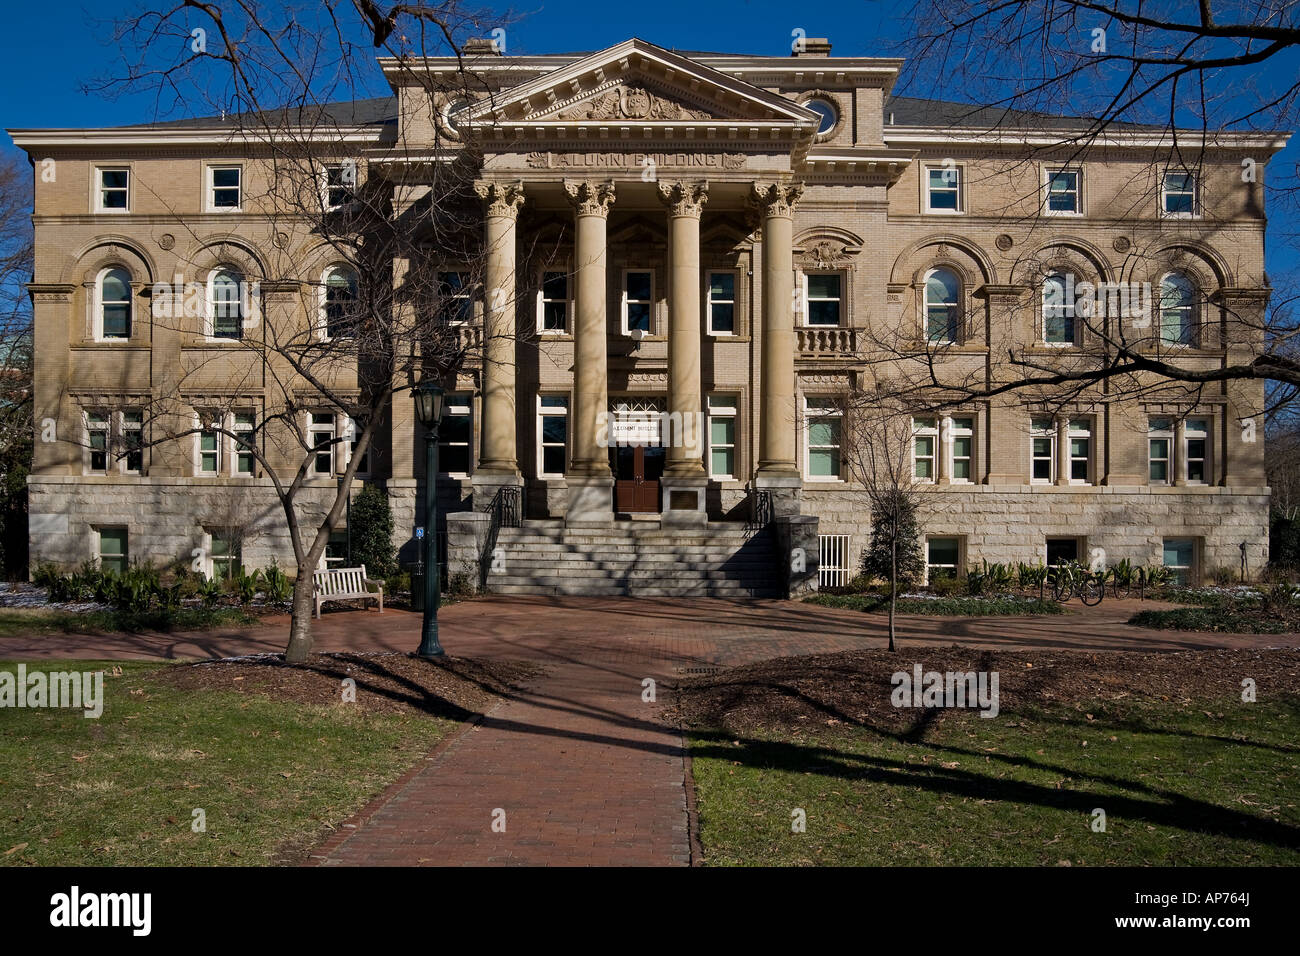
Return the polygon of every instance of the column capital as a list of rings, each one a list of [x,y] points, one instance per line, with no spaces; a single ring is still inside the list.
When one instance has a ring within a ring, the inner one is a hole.
[[[765,182],[759,181],[751,184],[750,205],[765,218],[777,217],[792,218],[794,207],[802,195],[804,187],[803,183]]]
[[[691,182],[679,181],[658,183],[658,194],[662,202],[668,207],[670,216],[675,218],[680,217],[700,218],[704,206],[708,197],[708,183],[704,181]]]
[[[615,203],[615,187],[612,181],[597,182],[588,180],[564,180],[563,186],[569,201],[574,207],[579,216],[596,216],[607,218],[610,207]]]
[[[473,184],[474,192],[487,204],[487,215],[490,217],[515,219],[526,198],[522,181],[504,182],[478,180]]]

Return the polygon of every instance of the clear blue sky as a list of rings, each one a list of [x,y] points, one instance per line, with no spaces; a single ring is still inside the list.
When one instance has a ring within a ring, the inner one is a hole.
[[[785,0],[677,0],[598,2],[589,0],[522,0],[507,29],[507,53],[518,54],[599,49],[635,35],[664,46],[685,49],[788,55],[792,31],[798,28],[808,37],[830,37],[837,55],[896,56],[906,27],[902,18],[911,3],[874,0],[798,5]],[[142,95],[111,101],[81,91],[81,86],[113,72],[117,53],[104,42],[112,35],[112,19],[146,6],[141,0],[104,0],[96,4],[2,0],[4,29],[0,31],[0,77],[8,94],[0,109],[0,127],[68,127],[123,125],[154,120],[152,100]],[[1281,237],[1300,229],[1274,205],[1269,244],[1270,271],[1294,267],[1294,248],[1282,244]],[[909,88],[907,93],[952,98],[937,77],[935,89]],[[1300,143],[1295,140],[1279,158],[1293,167]],[[381,77],[375,76],[375,94],[387,93]],[[0,136],[0,149],[14,151],[7,136]],[[1289,59],[1273,66],[1286,70],[1294,61]]]

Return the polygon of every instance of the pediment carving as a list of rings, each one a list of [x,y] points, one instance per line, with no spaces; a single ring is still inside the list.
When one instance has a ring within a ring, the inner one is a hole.
[[[719,118],[708,110],[685,103],[672,95],[650,90],[646,86],[633,83],[618,83],[574,104],[562,108],[550,118],[575,121],[592,120],[596,121],[621,119],[647,121],[699,120]]]

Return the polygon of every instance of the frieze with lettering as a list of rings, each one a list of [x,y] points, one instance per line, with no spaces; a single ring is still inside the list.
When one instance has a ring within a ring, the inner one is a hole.
[[[526,161],[529,168],[546,169],[609,169],[635,171],[650,166],[662,168],[741,169],[745,167],[745,155],[740,153],[688,152],[590,152],[568,153],[540,151],[529,154]]]

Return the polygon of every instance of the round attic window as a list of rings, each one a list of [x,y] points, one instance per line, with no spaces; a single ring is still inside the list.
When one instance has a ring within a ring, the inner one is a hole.
[[[839,113],[836,105],[827,99],[820,97],[815,97],[802,104],[807,108],[817,113],[821,118],[818,128],[818,135],[825,135],[832,131],[839,122]]]

